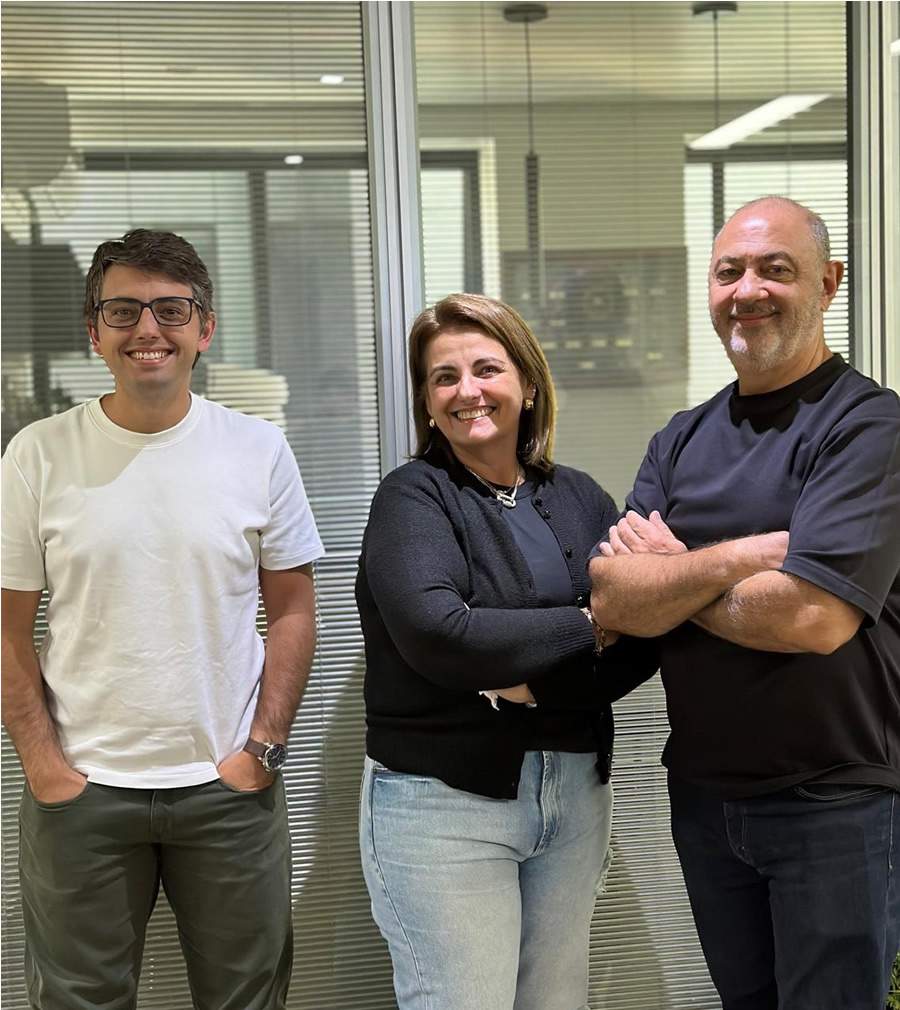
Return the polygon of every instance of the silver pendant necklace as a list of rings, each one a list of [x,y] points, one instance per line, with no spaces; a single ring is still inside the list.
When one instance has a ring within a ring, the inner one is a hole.
[[[466,467],[469,473],[474,477],[493,494],[496,499],[505,507],[511,509],[516,507],[516,497],[521,475],[521,470],[517,475],[515,483],[507,490],[497,487],[492,483],[483,478],[468,467]]]

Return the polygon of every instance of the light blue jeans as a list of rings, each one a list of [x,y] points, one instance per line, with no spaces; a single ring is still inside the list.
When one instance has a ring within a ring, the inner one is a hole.
[[[394,772],[366,757],[361,799],[360,832],[362,861],[374,918],[390,948],[399,1010],[587,1010],[589,929],[596,893],[607,863],[612,801],[611,787],[600,782],[595,766],[596,755],[535,751],[525,755],[517,800],[491,799],[452,788],[434,777]]]

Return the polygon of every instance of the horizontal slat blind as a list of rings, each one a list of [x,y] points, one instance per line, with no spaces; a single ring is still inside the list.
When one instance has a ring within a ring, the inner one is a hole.
[[[293,734],[286,781],[294,848],[294,914],[297,954],[290,1008],[393,1007],[389,959],[369,915],[356,844],[356,809],[363,754],[362,647],[353,597],[356,561],[369,502],[380,476],[361,18],[357,3],[178,3],[12,3],[3,5],[3,310],[4,440],[30,420],[109,390],[111,380],[101,360],[90,357],[79,310],[84,276],[95,245],[134,226],[169,228],[192,240],[214,275],[219,326],[212,348],[195,371],[194,390],[228,406],[271,419],[283,428],[297,456],[329,557],[318,565],[319,643],[310,685]],[[22,930],[16,874],[16,805],[23,777],[8,738],[3,740],[3,1006],[26,1007],[22,971]],[[187,1010],[190,1002],[174,920],[162,895],[149,927],[139,1007]],[[321,84],[322,74],[342,75],[341,85]]]
[[[539,214],[545,286],[531,289],[525,157],[530,147],[524,26],[504,20],[502,3],[415,3],[419,139],[429,158],[422,166],[426,289],[433,300],[459,287],[470,264],[457,262],[466,234],[481,237],[482,290],[510,302],[532,321],[548,355],[560,393],[557,459],[592,473],[622,503],[651,436],[674,412],[706,398],[735,377],[707,318],[706,273],[716,217],[714,194],[726,215],[748,199],[775,192],[806,202],[827,218],[836,257],[847,259],[847,225],[845,8],[840,2],[746,3],[718,22],[719,73],[715,71],[712,17],[691,15],[691,3],[546,3],[548,17],[528,27],[533,70],[534,151],[539,162]],[[665,779],[658,759],[668,732],[662,688],[657,678],[616,705],[614,862],[593,923],[591,1005],[614,1010],[719,1006],[701,956],[669,834]],[[783,94],[827,95],[810,109],[718,152],[690,152],[693,139]],[[440,178],[440,150],[475,151],[481,213],[460,206],[456,178]],[[849,353],[847,279],[826,320],[833,349]]]

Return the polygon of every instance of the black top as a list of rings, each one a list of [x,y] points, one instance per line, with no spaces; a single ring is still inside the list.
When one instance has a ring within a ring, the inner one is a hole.
[[[572,582],[563,552],[552,530],[533,503],[535,485],[533,480],[527,480],[517,488],[516,507],[503,509],[502,514],[531,572],[538,604],[543,607],[569,606],[572,601]],[[548,750],[588,753],[598,749],[593,714],[588,711],[553,711],[544,706],[529,709],[529,732],[525,747],[529,750]]]
[[[516,508],[504,508],[501,514],[512,532],[515,540],[525,559],[531,572],[539,605],[545,607],[570,605],[572,601],[572,584],[565,558],[553,532],[533,504],[535,486],[533,479],[528,479],[517,488]]]
[[[744,648],[710,635],[689,621],[659,639],[671,734],[662,759],[674,774],[734,797],[762,794],[808,780],[900,786],[900,403],[896,394],[876,385],[835,355],[810,374],[785,388],[755,396],[739,396],[736,383],[697,408],[678,414],[652,441],[626,505],[646,516],[655,508],[688,548],[758,533],[788,529],[791,540],[783,568],[860,608],[866,617],[854,638],[830,655],[777,653]]]
[[[575,711],[590,698],[600,777],[609,778],[613,725],[608,703],[655,672],[655,644],[625,638],[604,655],[603,696],[599,694],[591,627],[579,607],[587,605],[590,593],[583,557],[618,514],[612,499],[586,474],[560,465],[538,481],[530,505],[554,533],[572,581],[570,603],[562,606],[541,606],[528,565],[503,514],[505,508],[455,460],[436,452],[427,459],[412,461],[386,476],[374,498],[363,543],[356,593],[366,650],[367,754],[395,770],[436,776],[454,787],[491,797],[514,798],[533,726],[533,710],[501,701],[497,712],[478,691],[529,683],[542,711]]]

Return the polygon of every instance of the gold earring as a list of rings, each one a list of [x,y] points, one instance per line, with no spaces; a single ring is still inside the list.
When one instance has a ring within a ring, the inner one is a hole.
[[[429,417],[428,423],[428,427],[432,429],[435,427],[435,422],[433,417]]]
[[[534,398],[525,398],[523,402],[523,406],[526,411],[531,411],[534,407]]]

